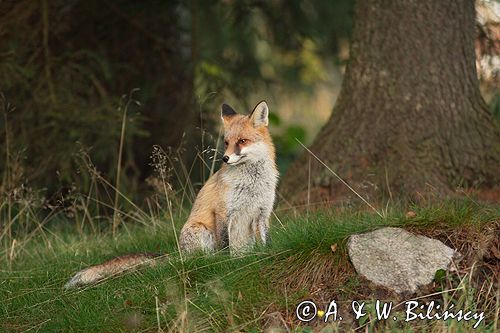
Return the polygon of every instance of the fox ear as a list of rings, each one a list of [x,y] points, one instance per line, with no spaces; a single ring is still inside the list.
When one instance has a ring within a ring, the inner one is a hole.
[[[250,115],[250,119],[252,120],[253,126],[257,128],[263,126],[268,126],[268,121],[269,111],[267,103],[264,101],[262,101],[256,105],[254,109]]]
[[[221,109],[221,117],[223,121],[224,122],[228,121],[230,118],[238,114],[236,112],[230,105],[223,103]]]

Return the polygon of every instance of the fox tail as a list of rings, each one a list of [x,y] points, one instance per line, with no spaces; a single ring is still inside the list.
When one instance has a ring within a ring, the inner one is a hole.
[[[76,273],[63,287],[67,289],[84,286],[98,282],[108,277],[118,275],[124,272],[146,264],[153,265],[156,263],[154,259],[160,256],[159,254],[145,253],[138,254],[131,254],[120,256],[100,264],[88,267]]]

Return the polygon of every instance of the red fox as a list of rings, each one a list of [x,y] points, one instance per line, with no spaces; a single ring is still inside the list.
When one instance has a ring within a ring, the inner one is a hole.
[[[241,253],[259,241],[265,244],[268,238],[269,221],[275,199],[275,193],[279,174],[275,162],[275,150],[268,129],[268,119],[269,111],[266,101],[259,102],[249,115],[240,115],[227,104],[222,104],[221,113],[224,130],[225,153],[222,159],[224,164],[216,173],[211,176],[199,192],[193,205],[191,213],[180,234],[179,240],[181,251],[188,253],[199,250],[206,252],[211,252],[228,247],[232,255]],[[65,288],[69,288],[93,283],[145,263],[152,263],[155,255],[151,254],[133,254],[119,257],[99,265],[89,267],[79,272],[66,283]]]
[[[268,105],[263,101],[257,105],[249,116],[239,115],[228,104],[223,104],[221,114],[224,126],[225,153],[222,159],[225,163],[207,182],[200,191],[193,207],[190,215],[180,234],[180,243],[181,249],[188,252],[196,250],[212,251],[229,246],[230,252],[235,254],[254,244],[256,240],[266,243],[269,224],[269,219],[274,204],[278,173],[275,163],[275,152],[268,129]]]

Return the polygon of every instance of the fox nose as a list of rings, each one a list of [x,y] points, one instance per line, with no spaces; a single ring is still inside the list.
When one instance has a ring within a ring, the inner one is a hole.
[[[224,155],[222,159],[223,161],[223,162],[227,163],[229,159],[229,156],[225,155]]]

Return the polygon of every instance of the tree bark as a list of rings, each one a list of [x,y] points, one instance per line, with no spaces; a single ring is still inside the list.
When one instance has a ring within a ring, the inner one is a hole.
[[[406,1],[363,0],[356,3],[350,59],[340,94],[329,120],[319,133],[311,147],[311,151],[354,187],[367,195],[383,196],[389,195],[407,199],[417,198],[424,193],[448,194],[458,186],[491,186],[498,183],[500,172],[499,131],[480,94],[475,65],[474,42],[475,9],[473,1],[434,0]],[[292,165],[285,176],[280,191],[293,202],[300,202],[334,198],[347,192],[346,188],[308,152],[304,152]]]

